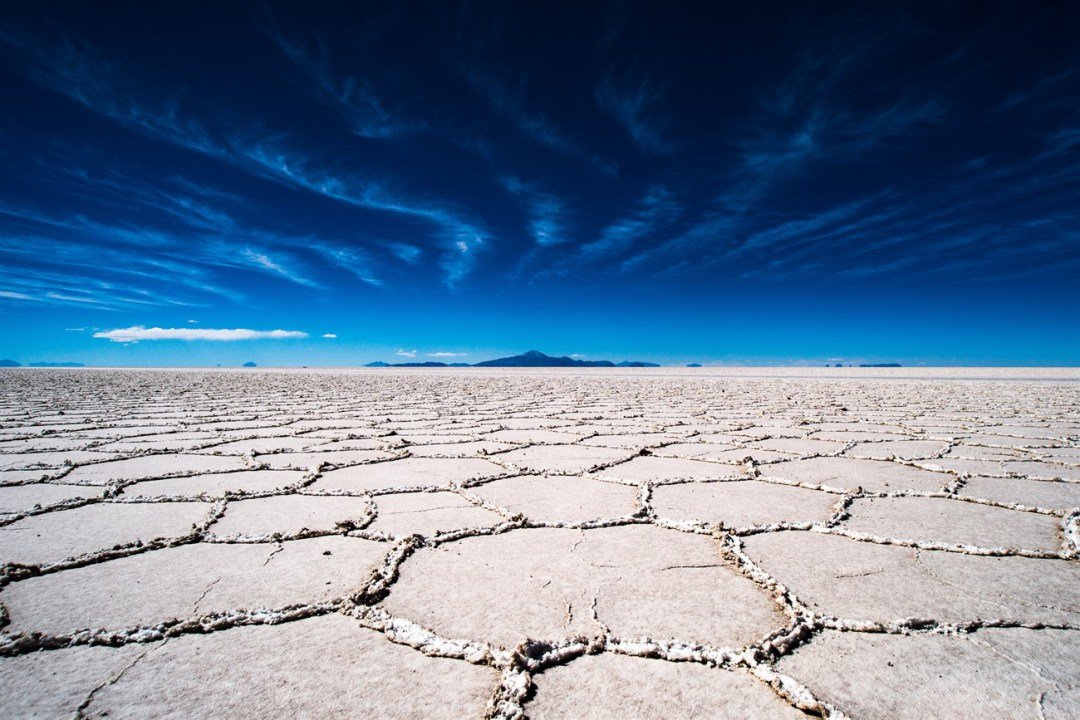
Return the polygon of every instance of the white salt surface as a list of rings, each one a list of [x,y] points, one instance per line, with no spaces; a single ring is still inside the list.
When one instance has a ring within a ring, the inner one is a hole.
[[[619,717],[1074,717],[1080,697],[1080,376],[1075,369],[660,368],[624,370],[0,370],[0,651],[0,716],[5,717]]]

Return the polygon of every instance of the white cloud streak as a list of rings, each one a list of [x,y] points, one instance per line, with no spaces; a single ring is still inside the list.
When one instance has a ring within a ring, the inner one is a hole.
[[[132,326],[132,327],[95,332],[92,336],[120,343],[131,343],[154,340],[177,340],[192,341],[196,340],[219,341],[235,341],[265,339],[300,339],[307,338],[308,334],[304,332],[278,329],[267,331],[244,329],[175,328],[174,328]]]
[[[296,272],[285,265],[283,257],[272,257],[266,252],[245,248],[240,256],[254,267],[276,275],[295,283],[312,287],[318,287],[318,283]]]

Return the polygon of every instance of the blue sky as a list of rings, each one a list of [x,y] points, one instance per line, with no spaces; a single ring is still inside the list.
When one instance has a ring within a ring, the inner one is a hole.
[[[375,359],[475,361],[531,349],[615,360],[766,364],[899,361],[908,364],[1080,364],[1080,85],[1080,6],[1074,3],[749,4],[583,3],[118,3],[6,3],[0,11],[0,162],[0,357],[100,364],[358,364]]]

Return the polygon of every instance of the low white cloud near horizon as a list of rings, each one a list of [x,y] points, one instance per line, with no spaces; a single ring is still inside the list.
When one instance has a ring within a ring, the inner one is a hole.
[[[307,332],[277,329],[268,331],[246,329],[172,328],[133,326],[131,327],[95,332],[92,337],[107,339],[113,342],[128,343],[150,340],[186,340],[233,341],[267,339],[301,339],[309,337]]]

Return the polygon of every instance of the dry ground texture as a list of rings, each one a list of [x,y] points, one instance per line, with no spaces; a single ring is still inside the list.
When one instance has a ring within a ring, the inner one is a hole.
[[[626,717],[1076,718],[1080,707],[1080,396],[1075,371],[912,371],[722,372],[702,371],[6,371],[0,374],[0,713],[1,717],[388,717],[589,718]]]

